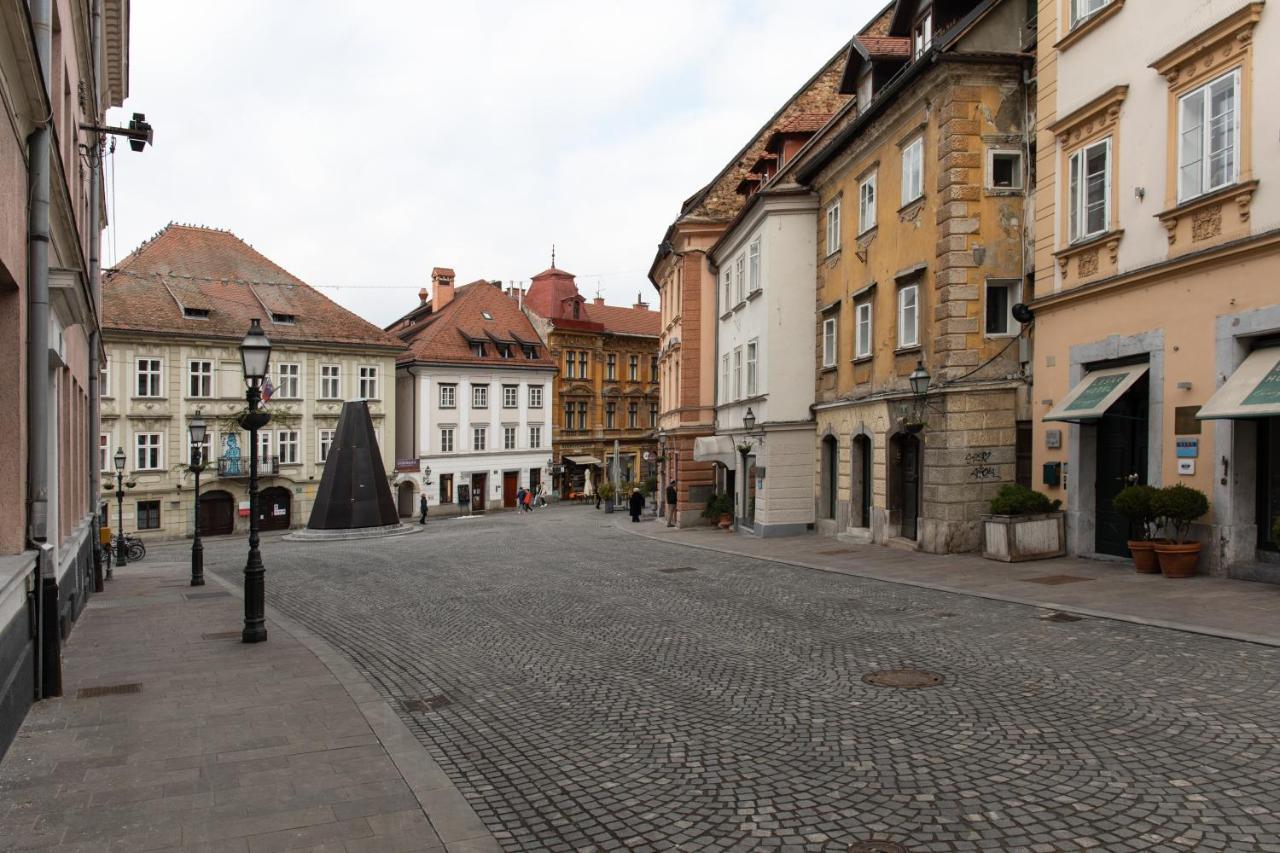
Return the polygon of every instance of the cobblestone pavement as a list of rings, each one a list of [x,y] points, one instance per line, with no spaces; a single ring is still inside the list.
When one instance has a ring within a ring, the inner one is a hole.
[[[269,603],[329,639],[392,701],[445,697],[402,715],[508,850],[709,850],[767,848],[845,851],[853,842],[896,842],[909,851],[1014,850],[1181,850],[1280,851],[1280,649],[1101,620],[1050,621],[1033,608],[829,574],[628,536],[590,508],[560,507],[532,514],[431,522],[427,534],[372,542],[301,544],[270,538],[264,543]],[[939,674],[942,684],[914,690],[875,686],[861,680],[866,673],[907,667]],[[243,566],[244,541],[221,539],[207,544],[208,568],[233,579]]]

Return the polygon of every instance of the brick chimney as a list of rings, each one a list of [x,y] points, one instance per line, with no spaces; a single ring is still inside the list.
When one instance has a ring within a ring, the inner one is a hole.
[[[454,293],[454,271],[450,268],[444,268],[436,267],[432,271],[431,299],[434,311],[440,311],[452,300]]]
[[[600,296],[596,296],[593,301],[595,305],[600,306],[605,305],[605,299]]]
[[[647,310],[649,307],[648,303],[643,300],[643,293],[637,293],[637,302],[633,306],[633,308]]]

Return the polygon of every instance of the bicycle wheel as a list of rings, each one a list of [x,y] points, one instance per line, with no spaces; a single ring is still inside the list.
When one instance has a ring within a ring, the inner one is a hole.
[[[128,557],[131,562],[135,562],[143,560],[146,555],[146,550],[144,545],[139,542],[133,542],[128,545]]]

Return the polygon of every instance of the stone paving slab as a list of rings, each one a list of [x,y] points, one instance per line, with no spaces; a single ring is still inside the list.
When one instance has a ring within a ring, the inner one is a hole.
[[[1134,572],[1130,562],[1065,557],[1020,563],[992,561],[973,554],[937,555],[886,546],[849,544],[814,534],[772,538],[762,538],[710,528],[667,528],[664,522],[635,524],[614,522],[620,531],[664,542],[854,576],[1122,621],[1280,647],[1280,585],[1203,576],[1177,580]],[[1086,580],[1054,585],[1042,585],[1035,581],[1056,574]]]
[[[203,596],[189,597],[186,563],[152,560],[118,571],[107,592],[93,599],[64,650],[64,696],[35,705],[0,767],[0,850],[73,851],[185,851],[267,853],[286,850],[457,853],[500,849],[438,765],[368,682],[325,641],[269,610],[269,642],[247,646],[238,640],[244,612],[238,589],[211,574]],[[139,684],[139,692],[79,698],[82,687]]]

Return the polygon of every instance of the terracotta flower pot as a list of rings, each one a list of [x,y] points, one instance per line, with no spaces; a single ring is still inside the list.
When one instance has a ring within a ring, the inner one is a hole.
[[[1160,574],[1160,568],[1155,551],[1156,542],[1148,540],[1128,540],[1127,545],[1133,558],[1135,571],[1139,573],[1150,574]]]
[[[728,513],[725,513],[720,515],[718,522],[718,526],[722,529],[727,530],[732,527],[732,515]]]
[[[1162,574],[1168,578],[1185,578],[1195,575],[1199,555],[1202,545],[1197,542],[1180,544],[1171,543],[1156,543],[1155,550]]]

